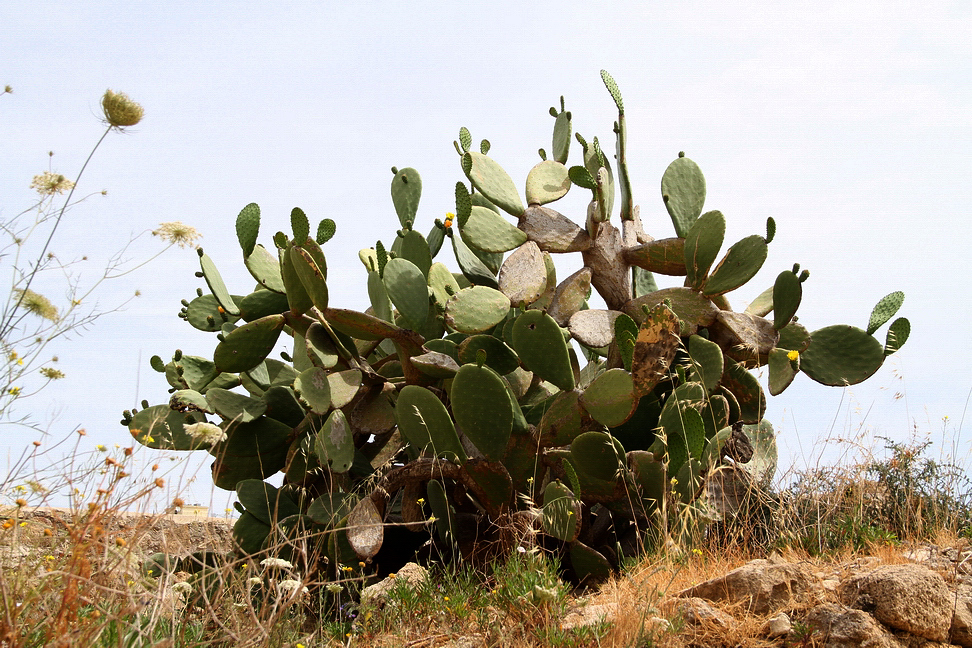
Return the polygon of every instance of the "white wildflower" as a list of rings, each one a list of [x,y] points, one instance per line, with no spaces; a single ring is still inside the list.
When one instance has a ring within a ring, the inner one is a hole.
[[[263,581],[260,577],[251,577],[246,580],[249,587],[256,587],[262,585]]]
[[[33,177],[30,187],[36,191],[42,196],[52,196],[56,194],[63,194],[69,191],[74,187],[74,183],[61,174],[54,173],[50,171],[42,173]]]
[[[290,597],[299,594],[307,593],[308,589],[304,586],[301,581],[291,579],[283,580],[276,584],[279,595]]]
[[[260,565],[265,568],[276,568],[289,570],[293,569],[293,565],[290,562],[283,559],[270,557],[262,560]]]
[[[165,222],[160,224],[157,229],[152,231],[152,235],[158,237],[167,242],[177,245],[182,248],[194,248],[196,241],[203,236],[193,227],[177,221],[173,222]]]
[[[200,422],[192,424],[184,424],[185,433],[197,441],[202,443],[213,444],[227,440],[227,436],[224,430],[218,426],[207,422]]]

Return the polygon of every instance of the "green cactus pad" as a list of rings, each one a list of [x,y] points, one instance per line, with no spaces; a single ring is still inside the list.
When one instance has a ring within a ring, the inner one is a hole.
[[[228,315],[236,317],[240,317],[240,312],[236,302],[229,293],[217,268],[211,258],[207,255],[202,253],[200,247],[200,264],[203,275],[209,288],[219,305],[225,310]]]
[[[684,263],[688,285],[695,290],[701,287],[712,264],[716,259],[724,241],[726,222],[724,216],[718,211],[711,211],[705,213],[694,222],[686,234],[684,248]]]
[[[769,376],[768,384],[770,394],[774,396],[778,395],[784,391],[792,382],[800,367],[799,356],[796,352],[787,350],[782,348],[775,348],[769,352],[768,358]],[[798,356],[793,361],[788,356],[792,353]]]
[[[581,529],[580,518],[582,511],[580,502],[569,489],[558,481],[548,483],[543,493],[542,522],[544,533],[559,540],[566,542],[572,542],[577,539]]]
[[[570,460],[578,472],[597,480],[615,482],[618,478],[618,471],[624,468],[624,448],[613,436],[607,433],[598,431],[589,431],[579,435],[571,442],[570,451]]]
[[[758,295],[749,305],[744,312],[747,314],[759,317],[764,317],[774,310],[773,297],[774,287],[770,287]]]
[[[331,369],[336,366],[340,358],[334,343],[324,328],[320,323],[316,322],[309,327],[304,339],[307,355],[313,365],[318,366],[324,369]]]
[[[670,164],[664,173],[661,184],[661,192],[667,209],[671,217],[678,237],[685,238],[696,220],[702,212],[706,194],[706,186],[704,176],[696,163],[688,158],[680,156]]]
[[[206,391],[206,399],[209,411],[214,411],[225,420],[245,423],[257,419],[266,412],[266,401],[249,397],[229,390],[217,388],[212,388]]]
[[[811,340],[809,332],[803,325],[791,320],[791,322],[779,331],[780,335],[776,345],[779,348],[790,350],[795,350],[801,353],[808,348]]]
[[[623,369],[616,368],[607,370],[601,374],[589,385],[580,398],[580,403],[593,419],[610,428],[621,425],[631,417],[637,407],[638,401],[634,389],[634,385],[631,375]]]
[[[285,313],[289,308],[286,296],[270,290],[258,289],[238,301],[243,321],[249,322],[269,315]]]
[[[542,311],[530,310],[517,317],[512,330],[513,346],[525,368],[564,390],[573,390],[575,383],[568,348],[560,326],[548,315]]]
[[[362,385],[363,375],[361,371],[357,369],[349,369],[343,371],[327,373],[327,378],[329,385],[331,403],[331,407],[336,408],[342,408],[349,404],[355,397],[358,393]]]
[[[336,232],[336,224],[330,217],[320,220],[315,238],[315,242],[319,245],[323,245],[329,241],[333,237]]]
[[[700,381],[704,386],[707,392],[712,393],[719,381],[723,372],[723,354],[720,345],[694,334],[689,340],[688,350],[694,366],[700,377]]]
[[[294,269],[306,293],[315,307],[321,310],[326,309],[328,304],[328,291],[324,271],[318,266],[310,252],[299,247],[292,247],[289,252]]]
[[[391,185],[391,197],[400,222],[403,227],[409,226],[414,223],[421,195],[422,185],[421,178],[418,172],[412,168],[406,168],[396,172]]]
[[[624,251],[624,259],[630,264],[648,271],[670,276],[684,276],[687,272],[685,262],[685,239],[679,238],[669,238],[667,239],[659,239],[628,249]]]
[[[521,246],[508,257],[501,267],[498,280],[499,289],[507,296],[513,305],[517,307],[534,303],[544,294],[547,288],[548,273],[544,257],[536,243],[530,241]]]
[[[432,510],[437,534],[442,542],[449,543],[455,540],[457,532],[456,512],[449,503],[445,489],[439,480],[430,480],[427,484],[426,488],[429,504]]]
[[[631,371],[637,393],[639,397],[650,392],[658,383],[668,375],[676,351],[680,343],[678,318],[674,312],[662,303],[650,310],[639,328],[633,349],[631,364]]]
[[[890,325],[887,335],[884,352],[886,357],[893,354],[905,344],[910,334],[911,328],[909,320],[905,318],[899,318]]]
[[[473,151],[468,151],[463,155],[462,164],[464,172],[475,187],[494,204],[514,216],[519,216],[524,212],[524,208],[512,179],[500,165],[484,154]]]
[[[711,439],[715,435],[723,428],[729,425],[731,412],[728,400],[721,392],[714,394],[710,394],[700,411],[705,428],[705,435],[707,439]]]
[[[169,407],[180,412],[193,411],[197,411],[207,413],[216,413],[210,407],[204,395],[197,391],[190,389],[184,389],[173,392],[169,402]]]
[[[695,409],[694,404],[698,402],[684,397],[677,389],[668,399],[663,407],[659,420],[659,426],[664,432],[669,457],[668,472],[675,475],[689,458],[700,458],[704,447],[706,437],[704,422],[700,413]],[[686,383],[681,386],[685,387],[693,383]]]
[[[300,509],[292,499],[272,485],[257,479],[241,480],[235,487],[238,500],[249,513],[265,524],[272,525],[285,518],[302,513]]]
[[[508,374],[519,368],[519,360],[514,351],[501,340],[491,335],[472,335],[461,343],[457,348],[458,359],[461,364],[476,364],[479,351],[484,351],[486,355],[485,360],[485,365],[490,367],[502,376]]]
[[[675,476],[673,482],[673,494],[677,497],[678,501],[684,504],[689,504],[695,500],[700,490],[702,482],[702,477],[701,473],[702,465],[700,461],[695,458],[691,458],[683,464],[681,468]]]
[[[509,473],[501,462],[473,458],[463,464],[461,470],[478,485],[482,492],[483,499],[480,503],[491,515],[498,516],[508,509],[514,500],[513,482]]]
[[[336,330],[355,339],[364,340],[379,340],[395,336],[399,329],[392,324],[372,316],[352,310],[329,308],[323,314],[328,323]]]
[[[308,238],[310,231],[310,226],[306,215],[301,208],[294,207],[291,213],[291,221],[292,231],[294,235],[294,241],[299,244]]]
[[[465,223],[460,224],[461,235],[464,241],[473,249],[494,253],[502,253],[517,248],[527,240],[527,235],[509,222],[502,216],[487,208],[479,206],[473,206],[469,217]]]
[[[459,292],[460,287],[452,273],[444,264],[436,262],[430,268],[428,282],[436,302],[443,307],[445,306],[451,296]]]
[[[427,281],[425,276],[415,264],[403,258],[393,258],[388,261],[383,274],[383,282],[388,296],[404,318],[412,325],[408,328],[416,329],[424,325],[428,317],[429,305],[429,299]]]
[[[410,358],[411,363],[422,373],[434,379],[451,378],[459,369],[459,365],[454,358],[447,354],[438,352],[431,351],[427,353],[414,356]]]
[[[553,132],[551,153],[554,160],[565,165],[568,158],[572,127],[571,120],[571,113],[562,109],[556,116]]]
[[[856,385],[874,374],[883,363],[885,357],[883,345],[865,331],[849,325],[834,325],[812,332],[810,346],[800,355],[800,368],[804,373],[817,382],[832,386]],[[758,421],[746,421],[754,423]]]
[[[540,440],[541,445],[548,446],[562,446],[570,443],[583,432],[586,412],[581,405],[579,401],[581,394],[579,390],[562,391],[553,397],[546,403],[535,408],[528,413],[528,421],[532,419],[537,426],[536,434]]]
[[[437,218],[436,221],[426,238],[431,260],[435,258],[440,250],[445,238],[445,227]]]
[[[436,456],[455,456],[461,461],[466,461],[466,454],[463,449],[448,411],[440,399],[426,388],[414,385],[406,385],[399,394],[395,409],[395,416],[399,429],[408,441],[420,452],[430,448]]]
[[[565,216],[549,208],[540,206],[530,206],[519,219],[518,227],[545,252],[560,253],[585,251],[591,247],[593,241],[587,232]]]
[[[214,362],[220,371],[235,373],[247,371],[259,365],[272,351],[285,324],[285,318],[281,315],[271,315],[246,324],[230,332],[217,346],[214,353]]]
[[[210,446],[188,435],[183,427],[187,424],[205,422],[205,417],[197,412],[182,412],[174,411],[167,405],[157,405],[143,409],[136,413],[128,425],[130,432],[135,440],[145,446],[156,449],[171,450],[184,450],[204,449]]]
[[[326,492],[312,501],[307,511],[308,516],[315,522],[325,527],[332,527],[348,515],[356,502],[354,496],[338,491],[336,492]]]
[[[568,193],[571,183],[568,173],[568,169],[561,162],[553,160],[546,160],[533,167],[527,176],[526,185],[526,197],[528,205],[541,205],[558,200]]]
[[[723,455],[723,451],[726,443],[732,436],[732,427],[725,426],[716,433],[707,439],[705,448],[700,461],[702,468],[709,470],[715,469],[719,464]]]
[[[372,499],[365,497],[358,501],[348,517],[347,526],[347,540],[359,559],[367,561],[374,557],[381,548],[384,538],[383,534],[384,526],[380,515]]]
[[[762,420],[766,407],[766,400],[765,395],[756,377],[742,365],[726,357],[726,367],[720,384],[733,395],[738,406],[740,419],[743,423],[754,424]]]
[[[771,423],[763,418],[758,425],[744,425],[743,430],[749,439],[754,451],[752,459],[748,463],[743,464],[743,468],[752,475],[756,483],[765,488],[769,486],[776,472],[778,460],[778,451],[775,432]]]
[[[294,263],[293,245],[286,248],[280,249],[280,269],[291,312],[298,315],[306,313],[314,304],[303,285]]]
[[[216,486],[228,490],[233,490],[239,482],[245,479],[264,479],[278,472],[285,467],[290,442],[291,426],[265,416],[250,422],[233,424],[226,427],[227,439],[213,446],[208,452],[216,458],[212,466],[213,479]]]
[[[429,244],[424,237],[417,231],[413,229],[406,232],[402,242],[401,253],[401,257],[410,261],[421,270],[427,280],[429,271],[432,264],[432,256]]]
[[[432,351],[448,355],[458,362],[458,346],[456,342],[452,340],[443,338],[439,339],[428,340],[425,344],[425,348]],[[462,334],[455,334],[463,337]]]
[[[866,332],[871,335],[881,326],[892,318],[900,308],[904,300],[904,293],[900,291],[895,291],[882,298],[875,306],[870,316]]]
[[[656,440],[655,432],[662,407],[655,393],[651,393],[641,398],[635,412],[627,422],[610,430],[611,434],[620,441],[626,450],[648,450]]]
[[[246,267],[254,279],[266,289],[282,294],[286,292],[281,273],[280,261],[261,245],[256,245],[244,261]]]
[[[372,307],[373,314],[380,319],[389,322],[393,322],[393,307],[385,289],[384,284],[378,272],[374,271],[368,273],[367,288]]]
[[[205,294],[192,300],[184,310],[185,318],[194,328],[207,332],[219,332],[224,323],[234,323],[240,320],[240,316],[232,316],[225,312],[221,313],[219,303],[213,295]],[[236,303],[242,303],[242,298],[234,296],[233,298]]]
[[[258,237],[260,222],[260,207],[255,203],[251,203],[242,209],[237,218],[236,223],[236,229],[239,242],[242,249],[244,258],[248,257],[252,253]]]
[[[488,367],[469,364],[463,366],[454,378],[450,394],[453,413],[460,429],[487,458],[493,461],[499,461],[503,456],[512,431],[513,411],[505,383],[497,373]]]
[[[636,450],[627,453],[626,459],[629,469],[640,489],[643,501],[649,506],[656,506],[664,501],[665,494],[668,481],[664,463],[657,460],[651,452]]]
[[[568,177],[572,183],[583,188],[595,191],[597,190],[597,182],[592,172],[584,166],[573,166],[568,169]]]
[[[611,564],[602,553],[576,540],[570,546],[570,563],[578,579],[583,586],[587,587],[608,579],[614,571]]]
[[[614,338],[625,369],[632,372],[633,354],[639,330],[638,324],[630,317],[623,313],[614,320]]]
[[[593,273],[589,267],[584,267],[568,277],[557,287],[555,294],[547,312],[560,326],[566,327],[570,317],[582,309],[591,290],[591,280]]]
[[[797,275],[790,271],[784,271],[778,276],[773,289],[774,328],[781,329],[790,323],[802,300],[802,284]]]
[[[630,301],[623,307],[623,311],[639,323],[645,319],[643,306],[653,307],[667,300],[671,302],[671,309],[682,322],[681,335],[688,336],[696,333],[699,327],[706,327],[711,326],[720,310],[708,299],[692,289],[681,287],[663,289]]]
[[[254,555],[259,554],[265,540],[271,533],[272,529],[269,525],[259,520],[248,512],[244,512],[234,524],[232,531],[233,540],[242,552],[247,555]]]
[[[317,367],[312,367],[300,373],[294,381],[294,390],[301,401],[313,412],[317,414],[326,414],[331,408],[331,397],[328,376],[324,369]]]
[[[596,349],[608,346],[614,339],[614,323],[622,313],[616,311],[595,309],[579,310],[571,316],[567,324],[568,329],[574,339],[588,347]]]
[[[459,332],[469,334],[478,333],[490,330],[505,319],[511,306],[509,299],[501,292],[485,286],[473,286],[461,290],[450,298],[445,305],[445,322],[448,327]]]
[[[768,251],[766,240],[762,236],[754,235],[743,239],[732,246],[705,282],[702,288],[702,293],[707,296],[721,295],[736,289],[748,282],[760,269],[765,261]]]
[[[493,288],[498,288],[495,275],[471,249],[462,241],[461,236],[451,235],[452,243],[455,256],[463,275],[473,284],[482,285]]]
[[[327,466],[336,473],[345,473],[351,466],[354,459],[355,449],[352,431],[351,427],[343,411],[336,408],[328,417],[316,436],[315,447],[315,452],[322,464]]]

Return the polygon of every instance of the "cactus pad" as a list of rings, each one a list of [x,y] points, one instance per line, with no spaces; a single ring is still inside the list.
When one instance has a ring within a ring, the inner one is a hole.
[[[536,243],[530,241],[522,245],[507,258],[500,269],[498,281],[499,288],[509,299],[514,306],[520,306],[535,303],[547,289],[548,273],[544,257]]]
[[[542,311],[530,310],[517,317],[512,330],[513,346],[525,368],[564,390],[572,390],[575,384],[567,346],[560,326],[548,315]]]
[[[865,331],[849,325],[834,325],[812,332],[810,346],[800,355],[800,369],[812,379],[823,384],[833,386],[853,385],[863,381],[875,373],[884,362],[884,346]]]
[[[684,251],[684,262],[688,284],[692,288],[697,289],[701,287],[712,264],[717,257],[724,240],[726,225],[724,216],[718,211],[711,211],[705,213],[694,222],[685,236]]]
[[[558,200],[568,193],[572,181],[568,176],[568,170],[561,162],[553,160],[547,160],[537,165],[529,172],[526,182],[526,198],[529,206],[541,205]]]
[[[327,466],[336,473],[343,473],[348,471],[354,460],[355,449],[352,431],[347,418],[342,410],[336,408],[328,417],[316,436],[315,445],[315,453],[323,465]]]
[[[904,300],[904,293],[900,291],[896,291],[887,295],[876,304],[870,316],[866,332],[871,335],[881,326],[892,318],[900,308]]]
[[[216,348],[214,354],[214,362],[220,371],[236,373],[250,370],[260,364],[272,351],[285,324],[285,318],[281,315],[271,315],[246,324],[230,332]]]
[[[391,188],[392,201],[402,227],[410,227],[414,223],[421,195],[422,187],[421,177],[415,169],[410,167],[397,171],[392,181]]]
[[[474,186],[487,198],[494,204],[513,216],[519,216],[525,211],[515,185],[505,170],[493,160],[484,154],[473,151],[467,151],[462,158],[463,170]]]
[[[468,364],[461,367],[453,380],[451,391],[452,410],[459,428],[488,459],[498,462],[502,457],[512,432],[513,410],[506,384],[498,374],[488,367]]]
[[[661,191],[665,205],[671,217],[678,237],[685,238],[693,224],[702,212],[706,194],[706,188],[704,176],[696,163],[688,158],[680,156],[670,164],[664,173],[661,184]]]
[[[510,309],[510,300],[501,292],[485,286],[473,286],[461,290],[450,298],[445,305],[445,322],[448,327],[463,333],[471,334],[490,330],[505,319]]]

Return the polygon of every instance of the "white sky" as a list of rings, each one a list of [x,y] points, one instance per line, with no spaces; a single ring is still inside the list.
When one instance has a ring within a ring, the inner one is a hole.
[[[314,223],[325,216],[337,221],[337,235],[327,246],[332,305],[365,308],[365,275],[356,250],[391,240],[398,225],[389,196],[390,166],[413,166],[422,173],[424,192],[417,227],[423,232],[453,207],[453,184],[463,178],[452,144],[461,125],[492,142],[491,154],[520,183],[551,140],[548,110],[564,94],[577,131],[610,144],[615,109],[597,74],[606,67],[620,84],[627,110],[633,191],[649,233],[661,239],[673,233],[658,191],[662,171],[681,149],[702,167],[708,183],[707,209],[720,209],[728,219],[727,244],[763,229],[767,215],[776,218],[779,231],[761,275],[729,299],[739,310],[795,261],[812,272],[799,315],[810,330],[838,322],[864,326],[874,302],[893,290],[904,290],[913,338],[872,380],[847,390],[822,387],[801,375],[788,391],[771,401],[768,417],[780,433],[781,468],[817,462],[822,438],[852,437],[860,429],[904,441],[916,429],[939,443],[956,435],[972,385],[968,263],[972,192],[972,6],[965,2],[817,2],[794,8],[777,2],[455,3],[443,8],[431,3],[210,3],[7,2],[0,5],[0,84],[15,88],[0,104],[4,164],[0,179],[0,218],[17,213],[31,202],[30,178],[47,168],[47,151],[55,150],[54,169],[72,178],[100,133],[98,102],[106,87],[125,92],[145,106],[147,118],[127,135],[110,136],[82,180],[81,191],[110,191],[69,213],[53,248],[63,258],[89,254],[87,276],[96,277],[106,257],[135,234],[178,219],[198,228],[232,292],[245,294],[254,283],[243,268],[234,229],[235,215],[250,201],[263,208],[262,242],[289,226],[290,208],[301,206]],[[142,272],[113,284],[100,297],[106,306],[140,288],[143,297],[57,350],[67,379],[25,404],[44,420],[56,411],[52,439],[82,425],[92,445],[129,442],[119,414],[142,400],[165,402],[167,384],[147,366],[153,353],[168,359],[174,349],[210,355],[215,341],[176,318],[180,300],[195,295],[196,253],[173,250]],[[577,189],[554,207],[582,222],[587,193]],[[7,429],[1,445],[14,457],[35,438]],[[192,498],[209,501],[209,476],[202,471]],[[133,247],[133,257],[147,256],[159,245],[149,239]],[[963,430],[956,446],[962,460],[970,449]],[[580,263],[570,257],[561,276]]]

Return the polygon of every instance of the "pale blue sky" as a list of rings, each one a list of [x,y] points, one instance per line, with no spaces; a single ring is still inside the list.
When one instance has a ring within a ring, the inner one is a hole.
[[[452,144],[461,125],[492,142],[491,154],[521,185],[541,146],[549,149],[552,121],[546,111],[564,94],[577,132],[609,142],[615,111],[597,71],[608,68],[622,89],[629,123],[629,154],[634,193],[648,232],[660,239],[673,234],[657,188],[666,165],[682,150],[702,167],[708,183],[707,209],[722,210],[728,221],[727,242],[762,231],[767,216],[775,217],[779,231],[762,274],[730,299],[739,310],[795,261],[812,272],[799,315],[810,329],[840,322],[863,326],[875,301],[893,290],[904,290],[913,332],[907,346],[867,383],[845,390],[821,387],[804,376],[770,404],[768,417],[780,433],[782,468],[817,461],[817,441],[833,435],[851,436],[861,425],[871,433],[906,439],[913,428],[942,440],[943,416],[956,432],[972,385],[968,247],[972,197],[972,9],[966,2],[817,2],[791,9],[776,2],[635,3],[396,3],[231,3],[5,2],[0,9],[0,83],[13,86],[14,94],[0,99],[4,163],[0,181],[0,216],[15,213],[31,202],[30,177],[46,169],[49,149],[57,171],[73,177],[100,132],[98,100],[106,88],[125,92],[145,106],[146,118],[127,135],[110,136],[84,178],[80,189],[110,191],[69,214],[53,248],[64,257],[88,253],[92,276],[107,254],[161,221],[180,220],[197,227],[232,291],[244,294],[253,284],[243,268],[233,226],[236,213],[250,201],[260,204],[264,215],[263,241],[287,226],[290,209],[300,205],[314,222],[326,216],[337,221],[337,235],[327,247],[333,305],[366,307],[365,276],[356,251],[393,238],[397,223],[389,196],[390,166],[416,167],[425,187],[417,225],[423,232],[453,207],[453,184],[463,178]],[[168,358],[175,348],[207,356],[215,342],[176,318],[180,302],[200,286],[194,252],[172,250],[144,271],[111,286],[102,303],[140,288],[143,297],[58,350],[68,379],[28,403],[42,418],[58,409],[50,431],[59,438],[78,424],[88,429],[91,444],[128,443],[119,413],[142,399],[163,403],[167,384],[147,366],[151,354]],[[581,221],[586,193],[576,190],[555,207]],[[5,429],[2,444],[14,455],[34,438]],[[209,501],[209,480],[204,471],[193,489],[194,499]],[[147,239],[132,250],[145,257],[158,245]],[[578,267],[580,258],[567,258],[563,271]],[[962,459],[970,442],[958,439]]]

